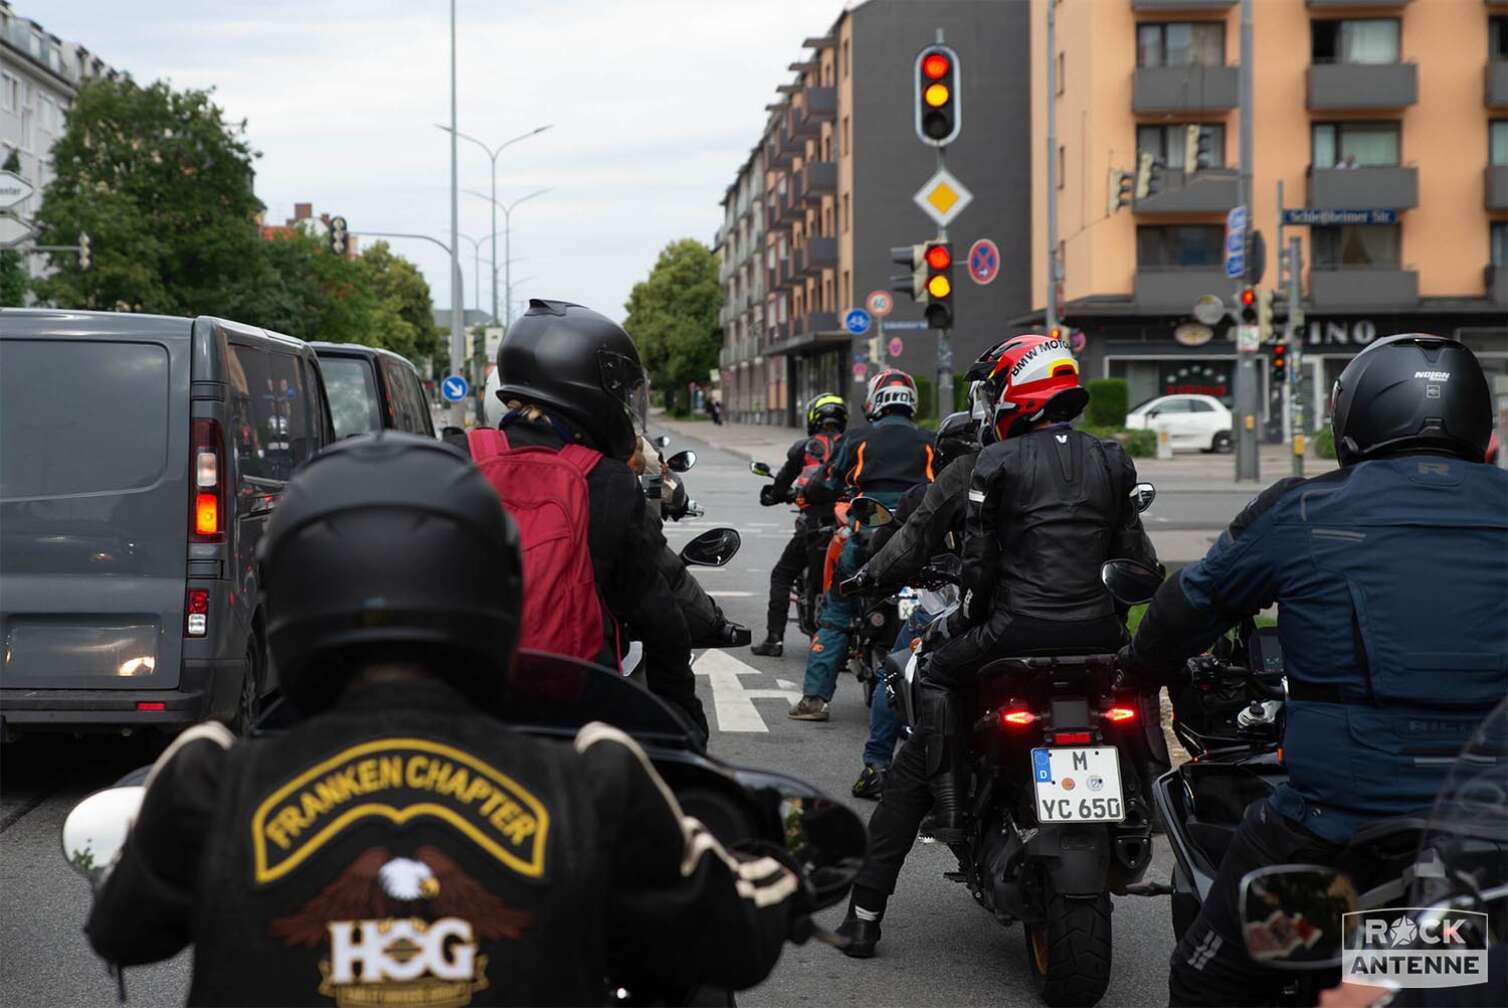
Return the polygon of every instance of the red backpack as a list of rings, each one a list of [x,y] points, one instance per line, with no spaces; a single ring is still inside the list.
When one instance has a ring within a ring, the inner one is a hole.
[[[798,506],[805,509],[804,492],[809,483],[821,472],[832,458],[833,448],[840,435],[820,433],[810,437],[804,448],[803,468],[792,484]]]
[[[588,546],[589,496],[586,478],[602,457],[600,452],[572,443],[558,451],[542,446],[511,448],[503,431],[492,428],[475,428],[467,433],[470,454],[518,526],[523,554],[524,602],[519,646],[596,662],[603,651],[603,617]]]

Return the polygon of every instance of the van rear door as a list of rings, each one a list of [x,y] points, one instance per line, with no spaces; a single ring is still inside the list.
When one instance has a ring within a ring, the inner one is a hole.
[[[9,689],[164,689],[179,686],[185,587],[185,548],[189,517],[189,323],[185,320],[143,318],[115,331],[90,329],[87,316],[26,318],[0,340],[0,619],[4,647],[0,686]]]

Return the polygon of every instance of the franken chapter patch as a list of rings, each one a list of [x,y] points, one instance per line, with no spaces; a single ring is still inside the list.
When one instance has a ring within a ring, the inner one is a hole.
[[[368,818],[381,817],[398,825],[423,816],[446,822],[513,871],[532,879],[543,876],[549,814],[543,803],[509,777],[465,751],[424,739],[387,738],[348,748],[298,775],[260,803],[251,820],[255,881],[260,885],[283,877],[343,831]]]

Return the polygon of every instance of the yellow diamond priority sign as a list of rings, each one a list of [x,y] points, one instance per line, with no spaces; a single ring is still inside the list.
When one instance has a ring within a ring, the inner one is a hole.
[[[940,168],[934,176],[926,182],[913,198],[915,203],[941,227],[947,227],[972,200],[972,195],[960,181],[945,169]]]

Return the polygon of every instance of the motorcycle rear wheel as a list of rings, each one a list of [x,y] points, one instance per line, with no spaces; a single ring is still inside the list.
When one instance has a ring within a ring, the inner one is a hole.
[[[1092,898],[1072,898],[1048,891],[1045,923],[1028,925],[1026,929],[1027,960],[1034,984],[1042,1001],[1053,1008],[1094,1005],[1102,998],[1108,986],[1111,968],[1111,903],[1108,894],[1102,893]]]

